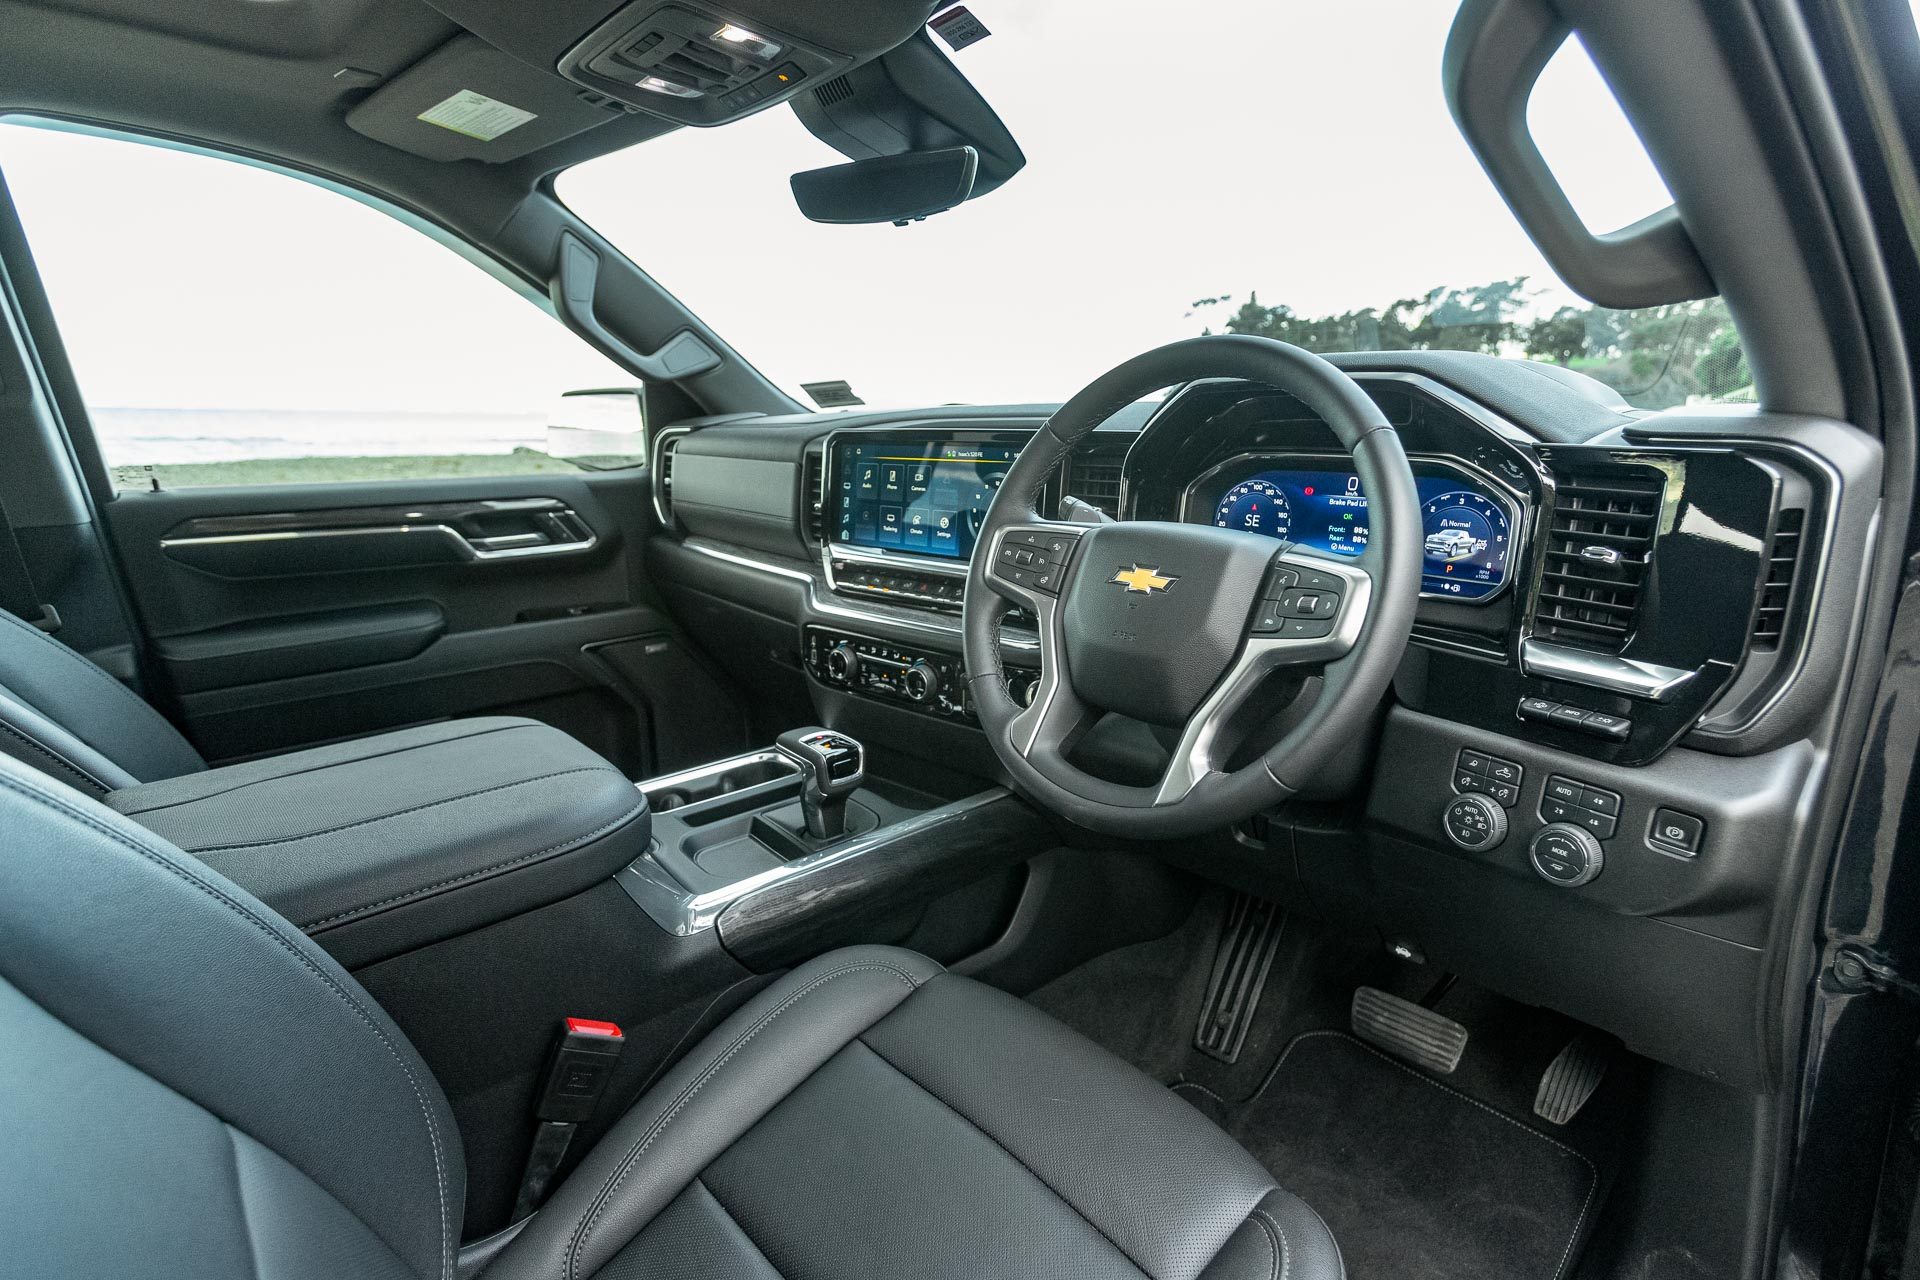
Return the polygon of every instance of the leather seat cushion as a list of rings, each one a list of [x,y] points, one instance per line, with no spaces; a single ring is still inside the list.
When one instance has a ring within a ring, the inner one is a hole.
[[[1341,1275],[1338,1250],[1321,1220],[1204,1117],[1170,1092],[1015,997],[950,974],[916,954],[873,947],[842,950],[805,965],[769,987],[713,1034],[621,1120],[487,1274],[527,1279],[832,1276],[839,1280],[1004,1276],[1085,1277],[1146,1276],[1159,1280],[1320,1280]]]
[[[351,968],[519,913],[590,887],[643,853],[651,832],[645,798],[617,768],[566,734],[533,720],[497,717],[469,719],[404,730],[126,788],[107,796],[104,803],[246,887]]]

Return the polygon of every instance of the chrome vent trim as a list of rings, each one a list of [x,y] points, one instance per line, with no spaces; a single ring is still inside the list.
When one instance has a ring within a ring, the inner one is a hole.
[[[672,479],[675,455],[679,442],[693,430],[687,427],[663,429],[655,439],[650,478],[655,513],[663,528],[671,530],[675,523],[672,499]]]

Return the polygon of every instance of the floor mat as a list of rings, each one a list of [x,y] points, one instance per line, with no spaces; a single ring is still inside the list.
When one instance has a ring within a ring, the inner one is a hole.
[[[1318,1211],[1331,1227],[1353,1280],[1558,1280],[1568,1272],[1593,1206],[1598,1179],[1593,1163],[1570,1147],[1449,1088],[1340,1032],[1310,1032],[1292,1040],[1260,1094],[1245,1104],[1224,1108],[1226,1128],[1286,1186]],[[1190,1100],[1217,1117],[1223,1108],[1197,1095]]]

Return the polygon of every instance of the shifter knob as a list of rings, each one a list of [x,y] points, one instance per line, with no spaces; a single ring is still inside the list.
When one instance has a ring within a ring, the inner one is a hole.
[[[776,748],[802,766],[802,808],[809,835],[816,839],[832,839],[844,834],[846,799],[864,781],[864,750],[859,742],[847,735],[815,726],[788,731],[776,740]]]

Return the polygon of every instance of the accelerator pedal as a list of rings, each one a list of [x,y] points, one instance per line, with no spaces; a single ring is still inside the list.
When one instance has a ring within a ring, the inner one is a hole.
[[[1351,1026],[1354,1036],[1403,1060],[1437,1074],[1451,1074],[1458,1065],[1470,1036],[1466,1027],[1427,1008],[1375,988],[1363,986],[1356,989],[1351,1006]]]
[[[1225,915],[1207,992],[1194,1036],[1194,1047],[1200,1052],[1225,1063],[1235,1062],[1247,1038],[1284,926],[1285,912],[1274,903],[1242,893],[1236,894]]]
[[[1574,1118],[1598,1088],[1613,1058],[1613,1043],[1610,1037],[1586,1029],[1569,1042],[1548,1067],[1539,1084],[1533,1106],[1536,1115],[1556,1125],[1565,1125]]]

